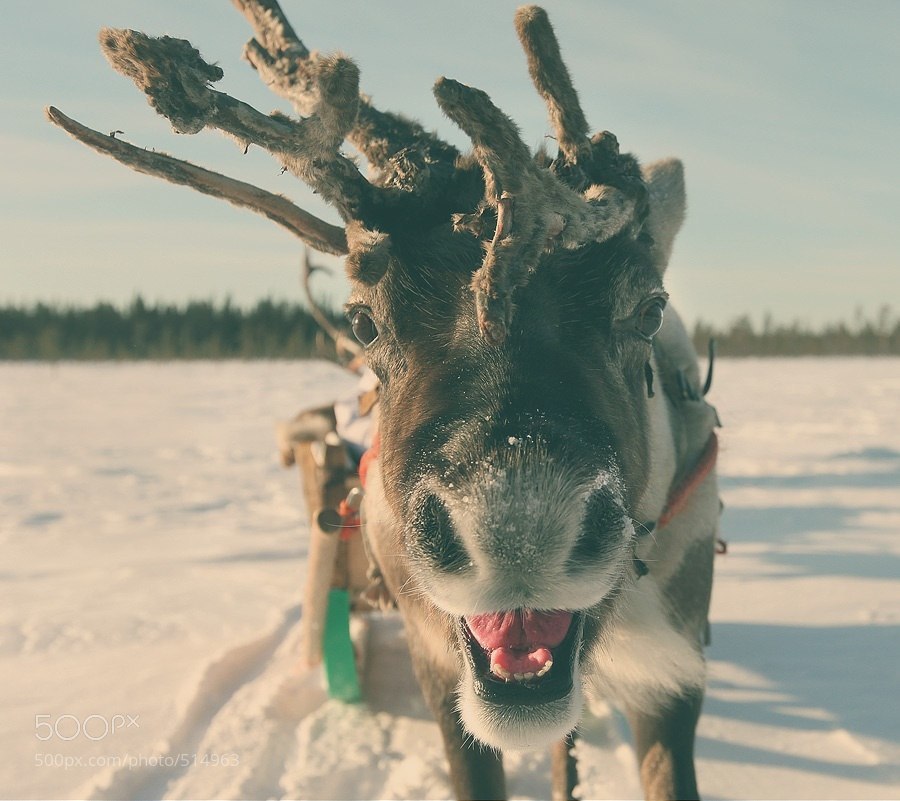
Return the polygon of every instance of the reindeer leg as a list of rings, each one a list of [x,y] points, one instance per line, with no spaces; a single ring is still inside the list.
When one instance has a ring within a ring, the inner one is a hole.
[[[413,653],[413,666],[426,701],[435,717],[441,732],[448,764],[453,793],[459,801],[497,800],[506,798],[505,779],[501,753],[478,742],[464,731],[457,708],[457,694],[458,676],[448,674],[432,663],[421,653]]]
[[[699,799],[694,764],[694,747],[695,731],[703,700],[702,692],[684,697],[674,699],[665,707],[653,712],[629,710],[628,715],[634,738],[640,770],[641,781],[647,801],[660,801],[664,799]]]
[[[577,735],[573,732],[553,745],[551,757],[551,795],[552,801],[574,801],[574,790],[578,781],[577,770],[577,763],[574,754],[575,739]]]
[[[478,743],[469,735],[465,733],[455,707],[456,701],[455,697],[443,699],[438,719],[448,761],[454,794],[459,801],[482,799],[506,799],[505,779],[501,752]]]

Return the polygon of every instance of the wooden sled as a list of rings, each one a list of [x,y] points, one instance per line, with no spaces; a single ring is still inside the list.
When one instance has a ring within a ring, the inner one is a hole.
[[[329,696],[347,702],[361,700],[360,674],[365,648],[364,634],[351,638],[351,619],[371,610],[389,605],[376,571],[371,567],[359,525],[358,513],[362,495],[357,462],[337,433],[334,412],[330,406],[303,412],[279,428],[279,447],[284,466],[298,465],[301,485],[310,519],[310,544],[301,623],[301,658],[307,666],[314,667],[321,664]]]

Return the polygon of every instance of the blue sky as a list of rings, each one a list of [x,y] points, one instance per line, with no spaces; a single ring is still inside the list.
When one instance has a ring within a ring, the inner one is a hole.
[[[674,303],[689,320],[728,321],[741,313],[815,323],[851,318],[858,306],[872,314],[885,302],[900,307],[900,95],[900,4],[895,0],[698,2],[550,0],[546,4],[592,127],[614,131],[623,147],[645,162],[675,154],[685,161],[690,209],[666,279]],[[0,177],[0,302],[126,303],[138,292],[151,301],[230,297],[244,305],[263,297],[298,299],[299,242],[268,221],[188,190],[142,176],[90,151],[44,121],[42,107],[51,104],[99,131],[124,130],[124,137],[285,194],[309,210],[337,223],[337,216],[258,148],[243,156],[232,142],[215,133],[176,137],[130,82],[109,69],[96,44],[97,29],[106,24],[185,37],[226,71],[218,87],[265,110],[287,109],[239,58],[250,28],[226,0],[91,0],[38,2],[4,5],[4,45],[0,54]],[[308,47],[351,54],[361,66],[363,87],[380,107],[404,111],[463,148],[467,141],[439,111],[430,92],[433,80],[441,74],[478,86],[519,123],[527,143],[537,146],[549,131],[544,108],[532,88],[512,24],[515,1],[456,0],[452,5],[409,1],[283,0],[282,5]],[[339,275],[321,285],[334,304],[342,302],[346,286]]]

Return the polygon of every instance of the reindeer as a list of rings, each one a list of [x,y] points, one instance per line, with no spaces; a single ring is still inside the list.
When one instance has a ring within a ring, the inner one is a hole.
[[[50,107],[48,117],[87,144],[139,170],[218,196],[266,215],[321,251],[344,255],[352,292],[346,307],[350,325],[380,383],[380,452],[368,471],[363,523],[369,546],[402,613],[416,675],[443,736],[454,791],[459,798],[503,798],[502,750],[553,746],[554,798],[571,797],[576,786],[572,744],[585,697],[596,694],[619,704],[631,722],[646,798],[696,798],[693,742],[704,690],[703,656],[719,505],[714,468],[716,414],[701,398],[695,353],[662,285],[663,275],[686,210],[683,170],[677,159],[641,166],[608,131],[591,136],[547,15],[538,7],[521,7],[514,18],[534,85],[547,104],[558,153],[530,153],[514,124],[481,90],[441,77],[433,87],[440,108],[473,142],[467,156],[403,116],[378,110],[359,90],[359,72],[352,60],[309,52],[274,0],[233,0],[256,31],[244,55],[270,87],[293,104],[301,119],[261,113],[210,86],[223,75],[184,40],[104,28],[100,43],[113,68],[132,78],[179,133],[217,128],[247,146],[262,146],[338,210],[345,226],[329,225],[281,197],[180,160],[97,133]],[[368,180],[340,149],[346,138],[366,157],[373,174]]]

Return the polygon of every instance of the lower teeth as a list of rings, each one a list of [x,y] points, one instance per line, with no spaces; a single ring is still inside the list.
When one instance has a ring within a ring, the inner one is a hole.
[[[552,660],[548,660],[537,672],[513,673],[498,665],[491,666],[491,671],[494,675],[506,682],[514,681],[527,681],[536,678],[540,678],[547,674],[552,667],[553,663]]]

